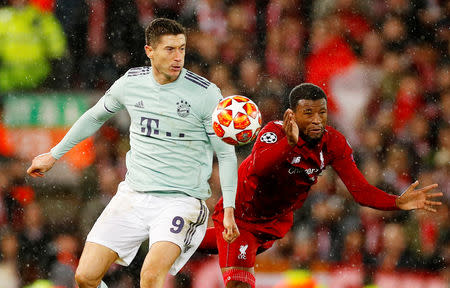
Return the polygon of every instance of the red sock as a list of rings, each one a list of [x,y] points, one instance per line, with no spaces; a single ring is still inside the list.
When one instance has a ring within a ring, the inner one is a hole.
[[[232,269],[228,270],[223,273],[223,277],[225,286],[226,287],[228,282],[231,281],[238,281],[250,284],[251,288],[255,288],[255,279],[254,275],[250,272],[238,269]]]

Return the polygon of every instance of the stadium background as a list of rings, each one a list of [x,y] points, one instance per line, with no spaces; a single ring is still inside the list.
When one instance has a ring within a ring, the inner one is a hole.
[[[162,16],[176,19],[189,28],[186,68],[206,77],[221,88],[224,96],[238,94],[249,96],[260,106],[264,123],[280,118],[287,104],[287,94],[293,86],[304,81],[321,85],[329,96],[330,123],[345,134],[354,150],[356,162],[370,183],[397,195],[417,178],[422,184],[439,183],[444,204],[435,214],[418,212],[381,212],[356,205],[332,170],[327,170],[312,190],[305,206],[297,213],[294,229],[271,249],[257,258],[257,287],[390,287],[450,287],[450,230],[448,206],[450,199],[450,61],[450,2],[435,0],[294,0],[230,1],[63,0],[1,0],[0,5],[0,254],[0,288],[50,287],[49,280],[56,286],[74,288],[73,274],[86,235],[95,220],[114,193],[125,172],[124,157],[127,150],[127,117],[124,112],[106,123],[96,135],[86,140],[65,156],[44,179],[31,179],[24,174],[33,156],[45,152],[61,138],[73,122],[105,92],[111,84],[130,67],[145,65],[143,28],[155,17]],[[197,253],[178,277],[169,279],[167,287],[223,287],[216,258]],[[139,269],[147,248],[143,247],[131,267],[113,266],[104,278],[110,287],[138,287]],[[208,203],[211,210],[220,196],[216,164],[211,180],[213,195]],[[240,162],[249,152],[249,145],[237,149]]]

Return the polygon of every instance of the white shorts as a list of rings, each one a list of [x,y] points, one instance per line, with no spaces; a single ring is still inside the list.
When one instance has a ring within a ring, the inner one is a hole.
[[[175,275],[185,264],[199,246],[206,232],[209,211],[204,201],[188,196],[159,196],[154,194],[137,192],[131,189],[126,182],[121,182],[115,195],[99,217],[87,237],[86,241],[96,243],[108,247],[118,254],[119,258],[116,262],[127,267],[134,258],[142,242],[149,238],[149,247],[160,241],[169,241],[181,247],[181,253],[168,273]]]

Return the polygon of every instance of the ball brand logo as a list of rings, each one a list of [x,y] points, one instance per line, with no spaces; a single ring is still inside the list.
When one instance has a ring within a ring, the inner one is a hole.
[[[190,112],[190,109],[191,105],[187,102],[188,101],[182,100],[178,102],[177,103],[177,112],[180,117],[184,117],[183,118],[188,116]]]
[[[246,260],[246,251],[248,247],[248,243],[247,245],[241,245],[239,249],[240,253],[238,256],[238,259],[245,260]]]

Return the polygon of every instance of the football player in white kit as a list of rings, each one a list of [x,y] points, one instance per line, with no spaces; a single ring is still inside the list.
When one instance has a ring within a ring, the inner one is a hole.
[[[55,162],[75,145],[93,134],[115,113],[123,108],[127,109],[131,119],[130,130],[130,149],[126,157],[127,173],[124,181],[120,183],[117,192],[96,222],[87,237],[75,278],[80,288],[96,288],[113,261],[123,265],[129,265],[135,256],[142,242],[149,238],[149,250],[142,267],[140,284],[142,288],[162,287],[167,273],[176,274],[194,252],[202,240],[206,230],[208,211],[204,201],[211,194],[208,182],[212,171],[213,151],[217,156],[226,216],[223,221],[225,229],[223,235],[225,240],[231,242],[240,235],[234,220],[234,205],[237,181],[237,163],[234,147],[223,142],[215,135],[211,123],[212,112],[222,96],[217,86],[206,79],[183,68],[186,45],[186,34],[184,28],[173,20],[158,18],[151,22],[146,31],[145,53],[151,61],[151,67],[132,68],[115,82],[98,103],[80,117],[59,144],[52,148],[50,152],[35,157],[27,172],[34,177],[43,177],[45,172],[52,168]]]

